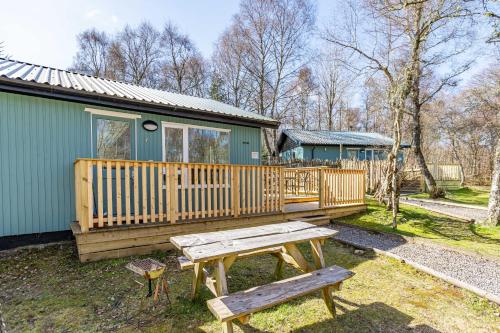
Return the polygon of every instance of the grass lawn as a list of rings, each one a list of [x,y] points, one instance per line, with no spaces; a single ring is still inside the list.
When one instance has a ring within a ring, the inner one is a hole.
[[[69,244],[37,250],[25,250],[0,257],[0,309],[10,332],[220,332],[220,327],[204,304],[212,295],[204,288],[201,300],[194,303],[189,300],[191,271],[179,272],[175,263],[176,252],[158,253],[152,256],[167,263],[171,291],[172,307],[163,303],[155,309],[149,308],[143,297],[146,291],[133,280],[142,280],[123,267],[131,258],[118,259],[82,264],[77,259],[74,246]],[[336,293],[338,315],[336,319],[331,318],[318,293],[256,314],[251,319],[248,325],[235,324],[237,332],[483,332],[499,332],[499,306],[416,270],[395,260],[370,254],[354,255],[352,249],[329,240],[324,247],[326,263],[339,265],[355,271],[356,275],[345,283],[342,291]],[[234,291],[271,282],[275,259],[269,255],[237,261],[228,274],[229,290]],[[285,276],[297,274],[294,270],[286,267]]]
[[[463,188],[446,190],[446,198],[440,200],[448,201],[450,202],[464,204],[474,205],[487,206],[489,198],[490,190],[488,187],[465,187]],[[417,194],[409,195],[409,197],[417,198],[421,198],[428,199],[429,197],[427,193],[421,193]]]
[[[425,238],[437,242],[482,254],[493,256],[500,257],[500,226],[494,227],[483,227],[462,222],[452,218],[417,207],[402,204],[398,218],[398,228],[395,232],[391,226],[392,213],[387,211],[384,206],[379,205],[375,200],[368,200],[368,208],[367,212],[349,216],[339,219],[340,222],[356,225],[375,230],[400,234],[405,236]]]

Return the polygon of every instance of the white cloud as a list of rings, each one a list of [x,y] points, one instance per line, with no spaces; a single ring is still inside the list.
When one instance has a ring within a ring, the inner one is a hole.
[[[111,19],[113,23],[117,23],[118,21],[118,17],[114,15],[113,16],[112,14]]]

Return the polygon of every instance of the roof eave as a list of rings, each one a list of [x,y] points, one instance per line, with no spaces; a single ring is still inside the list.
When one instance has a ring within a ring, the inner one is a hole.
[[[369,144],[358,144],[346,143],[342,143],[343,146],[357,146],[376,147],[392,147],[391,143],[387,145],[379,144],[381,145]],[[338,146],[341,144],[339,143],[301,143],[302,146]],[[403,144],[399,146],[401,147],[399,148],[409,148],[410,146]]]
[[[109,96],[67,88],[59,87],[27,81],[14,80],[2,77],[0,77],[0,91],[57,99],[95,105],[126,109],[132,111],[159,114],[167,115],[185,118],[198,119],[255,127],[274,128],[279,128],[279,121],[272,121],[233,116],[221,113],[214,112],[177,106],[169,106],[151,102],[141,101],[133,101],[129,99],[113,96]],[[178,110],[187,111],[190,113],[182,113]]]

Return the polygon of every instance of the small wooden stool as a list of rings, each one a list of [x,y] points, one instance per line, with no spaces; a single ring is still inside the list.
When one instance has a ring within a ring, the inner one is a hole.
[[[164,292],[168,300],[169,304],[171,304],[168,292],[168,283],[164,276],[166,265],[151,258],[146,258],[148,259],[144,259],[131,262],[126,265],[126,268],[132,271],[137,274],[143,276],[147,281],[148,279],[149,289],[148,293],[146,297],[151,297],[153,294],[152,286],[152,282],[156,280],[156,284],[154,292],[154,297],[153,299],[155,303],[159,300],[160,293],[160,289]]]

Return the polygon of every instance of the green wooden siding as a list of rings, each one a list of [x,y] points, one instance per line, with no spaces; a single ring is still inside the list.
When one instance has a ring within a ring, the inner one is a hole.
[[[326,160],[335,161],[339,160],[341,156],[340,151],[340,146],[312,146],[308,145],[306,146],[296,147],[292,149],[285,151],[281,154],[284,159],[293,159],[293,153],[295,153],[295,158],[306,160]],[[343,146],[342,151],[342,158],[346,159],[350,158],[348,154],[348,149],[358,149],[357,158],[358,160],[372,159],[370,151],[368,157],[365,156],[365,149],[372,149],[371,147],[361,146]],[[381,151],[379,148],[375,148],[377,152],[374,159],[386,159],[386,153]],[[404,156],[402,150],[398,155],[398,160],[402,160]]]
[[[91,156],[90,124],[91,114],[84,111],[85,107],[97,107],[89,105],[0,92],[0,236],[68,230],[70,222],[74,220],[74,192],[73,163],[76,158]],[[260,129],[256,128],[194,120],[182,118],[141,113],[142,118],[137,120],[137,151],[139,160],[162,160],[161,121],[184,123],[202,126],[230,129],[230,159],[232,164],[257,164],[261,161],[251,159],[251,151],[260,152]],[[147,119],[156,121],[160,126],[159,130],[152,132],[145,131],[140,124]],[[123,112],[123,110],[98,107],[102,109]]]

